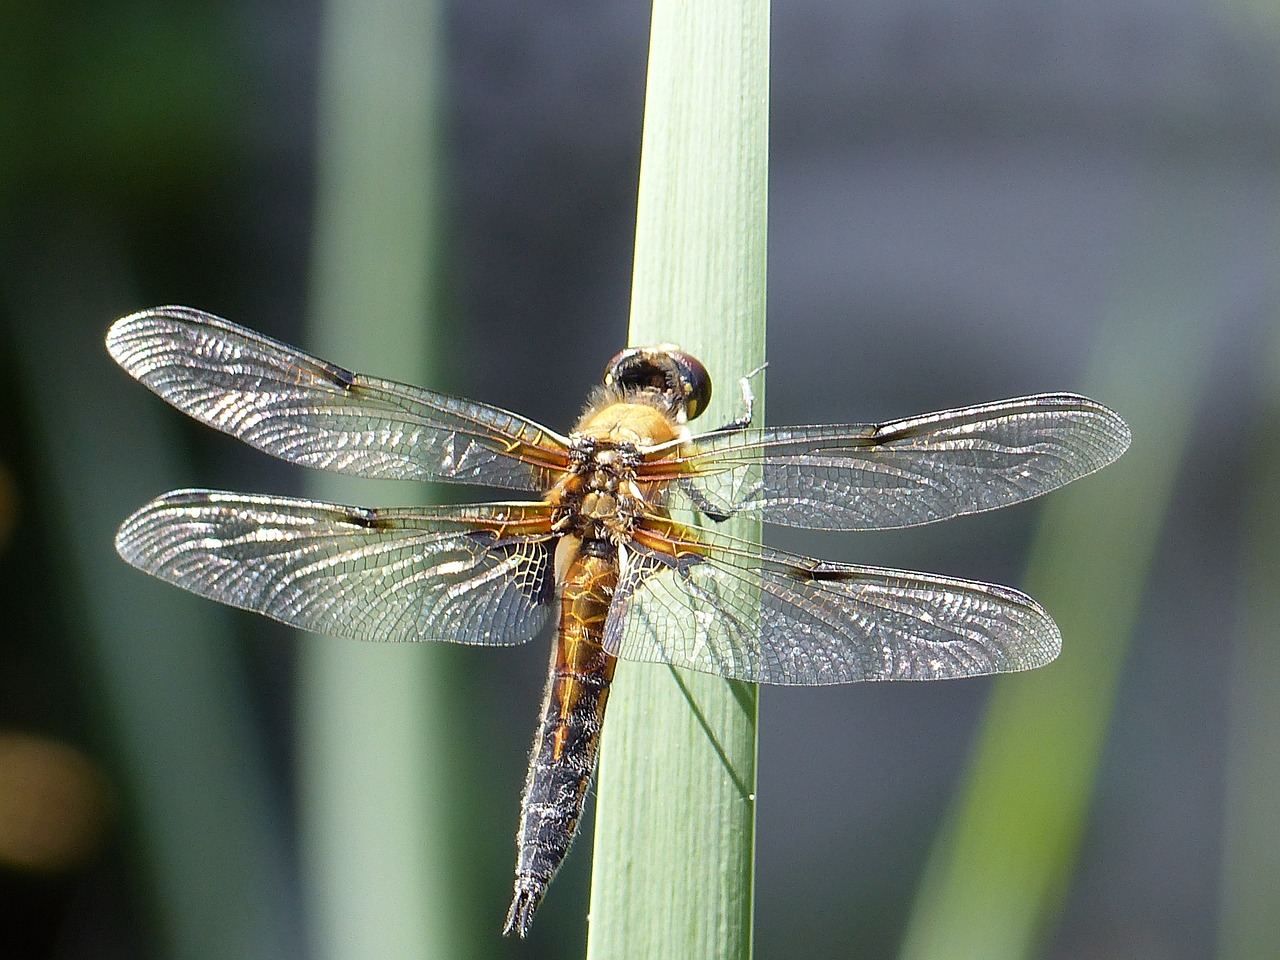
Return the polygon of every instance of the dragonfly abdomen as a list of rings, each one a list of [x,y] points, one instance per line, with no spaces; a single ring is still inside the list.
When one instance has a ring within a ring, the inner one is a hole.
[[[560,622],[537,736],[534,743],[522,804],[520,825],[517,837],[518,855],[514,894],[503,933],[525,935],[549,883],[565,857],[576,832],[595,765],[603,719],[616,659],[604,650],[602,643],[605,624],[618,578],[617,548],[605,540],[586,540],[566,570],[561,593]]]

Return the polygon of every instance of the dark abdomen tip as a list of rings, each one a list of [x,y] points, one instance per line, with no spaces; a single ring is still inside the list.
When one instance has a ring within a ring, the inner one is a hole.
[[[515,934],[521,938],[525,938],[532,925],[533,916],[545,892],[545,886],[540,886],[522,878],[517,883],[515,894],[508,913],[503,931],[504,936]]]

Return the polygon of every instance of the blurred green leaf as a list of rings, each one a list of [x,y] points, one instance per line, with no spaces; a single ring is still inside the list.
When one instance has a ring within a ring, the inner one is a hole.
[[[455,787],[467,739],[449,713],[450,652],[432,644],[366,645],[312,636],[301,646],[300,759],[304,857],[315,955],[333,960],[414,960],[466,956],[471,943],[500,931],[503,904],[491,904],[490,923],[477,927],[477,905],[458,876],[457,822],[469,814]],[[316,226],[313,247],[310,347],[354,369],[431,383],[435,333],[444,323],[437,310],[440,277],[439,130],[442,63],[439,7],[415,0],[328,0],[321,54]],[[369,484],[327,475],[310,484],[315,496],[349,503],[404,504],[425,496],[422,485]]]
[[[1280,336],[1272,344],[1258,429],[1254,433],[1250,500],[1246,506],[1238,617],[1230,677],[1230,720],[1227,755],[1219,927],[1219,960],[1258,960],[1271,956],[1280,942],[1280,782],[1280,598]]]
[[[1033,957],[1059,914],[1075,868],[1127,650],[1156,554],[1156,545],[1187,447],[1205,370],[1205,343],[1226,292],[1215,285],[1202,266],[1217,261],[1208,253],[1234,231],[1231,189],[1189,178],[1185,182],[1169,178],[1137,197],[1129,246],[1118,265],[1115,301],[1108,332],[1097,344],[1086,391],[1121,412],[1134,432],[1133,445],[1116,466],[1046,499],[1024,586],[1055,616],[1065,640],[1059,661],[1033,674],[998,679],[963,785],[932,853],[902,948],[904,960],[981,957],[996,960]],[[1202,231],[1191,236],[1181,227],[1198,213]]]
[[[233,154],[227,134],[247,97],[248,78],[236,72],[238,40],[223,9],[135,0],[101,4],[64,0],[49,4],[6,4],[0,14],[0,138],[0,206],[53,198],[112,203],[118,214],[135,207],[146,210],[198,187],[215,171],[225,171]]]

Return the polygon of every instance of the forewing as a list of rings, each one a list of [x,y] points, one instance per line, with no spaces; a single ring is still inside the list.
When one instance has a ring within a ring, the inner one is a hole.
[[[175,407],[206,424],[292,463],[372,478],[465,482],[525,491],[542,489],[546,482],[545,469],[558,469],[567,462],[563,438],[530,421],[493,407],[390,381],[356,374],[214,316],[185,307],[162,307],[127,316],[111,326],[106,340],[109,353],[129,373]]]
[[[645,477],[669,480],[669,504],[697,509],[717,520],[745,511],[773,523],[812,528],[854,530],[906,527],[1010,505],[1040,495],[1102,468],[1120,456],[1131,442],[1128,427],[1115,412],[1082,396],[1047,394],[940,412],[878,425],[808,426],[704,435],[692,440],[688,454],[644,465]]]
[[[791,685],[817,685],[869,680],[942,679],[1031,669],[1054,660],[1062,642],[1055,623],[1037,603],[1018,591],[994,585],[872,567],[823,563],[700,531],[695,539],[676,547],[679,556],[640,547],[629,553],[606,629],[606,647],[623,659],[665,663],[740,680]]]
[[[488,504],[465,507],[373,510],[306,500],[182,489],[161,496],[128,518],[117,533],[116,546],[123,559],[144,571],[201,596],[266,615],[296,627],[335,636],[376,641],[438,640],[472,644],[503,645],[524,643],[538,633],[554,600],[549,534],[536,532],[547,525],[536,504]]]

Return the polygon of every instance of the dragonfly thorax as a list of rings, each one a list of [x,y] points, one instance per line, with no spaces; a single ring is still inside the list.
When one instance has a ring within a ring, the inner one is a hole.
[[[640,448],[657,446],[688,435],[688,428],[676,422],[672,415],[662,408],[659,395],[636,395],[626,400],[619,399],[613,391],[601,390],[602,396],[584,413],[570,439],[575,440],[589,438],[607,446],[629,444]]]
[[[547,499],[558,507],[557,528],[588,540],[598,539],[622,542],[629,538],[636,522],[645,512],[644,494],[636,480],[636,470],[642,462],[642,456],[634,443],[612,441],[575,433],[571,438],[571,470],[548,492]]]

